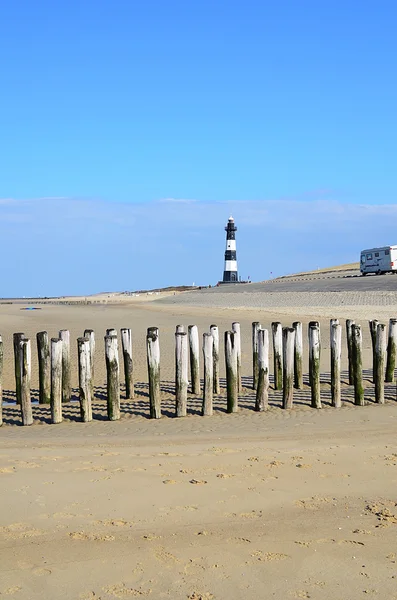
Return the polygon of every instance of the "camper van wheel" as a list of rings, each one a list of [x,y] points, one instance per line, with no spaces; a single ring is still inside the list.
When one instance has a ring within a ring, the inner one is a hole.
[[[380,275],[381,273],[381,272],[379,269],[376,273],[376,275]]]

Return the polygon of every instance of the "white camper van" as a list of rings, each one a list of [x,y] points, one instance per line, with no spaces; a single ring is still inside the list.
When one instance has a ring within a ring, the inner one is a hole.
[[[391,272],[397,273],[397,245],[389,246],[378,248],[374,248],[361,251],[360,266],[361,274],[365,276],[369,273],[373,273],[378,274]]]

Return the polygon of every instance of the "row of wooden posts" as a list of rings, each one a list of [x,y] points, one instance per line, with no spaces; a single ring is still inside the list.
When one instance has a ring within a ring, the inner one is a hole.
[[[62,329],[58,338],[50,339],[46,331],[36,334],[39,370],[39,404],[51,404],[51,423],[60,423],[62,419],[62,403],[71,400],[70,332]],[[294,389],[303,389],[303,331],[301,322],[296,322],[290,327],[282,327],[281,323],[275,321],[271,326],[274,368],[274,389],[283,391],[283,408],[292,409]],[[190,325],[187,333],[183,325],[177,325],[175,335],[175,414],[179,417],[187,416],[188,370],[190,361],[191,394],[201,394],[199,359],[200,351],[198,326]],[[372,343],[373,375],[376,403],[384,403],[384,381],[394,381],[397,343],[397,319],[390,319],[388,338],[385,325],[375,320],[369,322]],[[262,411],[268,409],[269,372],[269,332],[255,321],[252,325],[252,360],[253,368],[252,387],[256,392],[255,410]],[[31,363],[31,342],[22,332],[13,335],[16,390],[16,402],[20,405],[23,425],[32,425],[33,419],[30,389]],[[95,335],[93,330],[87,329],[77,341],[78,353],[79,389],[81,421],[92,421],[92,401],[94,397],[94,369]],[[232,413],[238,411],[238,396],[242,389],[241,331],[239,323],[234,322],[230,331],[226,331],[224,340],[226,379],[227,412]],[[203,334],[203,352],[204,368],[202,414],[207,416],[213,413],[213,394],[220,393],[219,364],[219,331],[217,325],[211,325],[209,332]],[[109,420],[118,420],[120,416],[120,385],[118,339],[117,330],[108,328],[104,339],[107,374],[107,412]],[[354,400],[356,405],[364,405],[362,358],[362,327],[351,320],[346,320],[349,384],[354,386]],[[152,327],[147,330],[146,340],[149,390],[150,418],[161,418],[160,365],[160,344],[158,328]],[[308,326],[309,360],[309,380],[312,408],[321,408],[320,375],[321,338],[319,322],[311,321]],[[342,326],[337,319],[330,319],[331,402],[334,407],[341,407],[341,370]],[[134,398],[132,342],[132,329],[125,328],[120,330],[124,363],[126,398]],[[2,395],[3,343],[0,335],[0,424],[2,424]]]

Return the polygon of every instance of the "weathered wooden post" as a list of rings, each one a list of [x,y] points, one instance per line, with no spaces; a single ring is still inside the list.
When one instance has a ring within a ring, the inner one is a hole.
[[[148,369],[149,391],[150,413],[150,417],[153,419],[159,419],[161,416],[161,403],[160,380],[160,354],[159,331],[157,327],[150,327],[147,331],[147,336],[146,340],[147,344],[147,359]]]
[[[33,424],[33,420],[30,389],[31,369],[31,345],[29,339],[24,338],[20,340],[20,370],[21,392],[21,406],[22,424],[28,426]]]
[[[331,391],[332,405],[337,408],[342,407],[341,400],[341,359],[342,337],[342,326],[335,319],[333,323],[331,320],[330,340],[331,360]]]
[[[385,379],[386,382],[394,382],[394,372],[396,364],[397,333],[397,319],[391,318],[389,321],[389,330],[387,350],[386,378]]]
[[[283,409],[291,409],[293,405],[294,368],[294,359],[295,337],[295,328],[284,327],[283,330]]]
[[[175,413],[177,417],[183,417],[187,415],[187,400],[188,378],[188,343],[186,331],[175,332],[175,385],[176,407]]]
[[[53,424],[62,423],[62,355],[63,341],[58,338],[52,338],[51,343],[51,420]]]
[[[175,333],[177,334],[178,333],[184,333],[185,331],[185,326],[182,324],[178,324],[177,326],[176,324],[176,329]]]
[[[4,353],[2,336],[0,334],[0,427],[3,423],[2,411],[3,397],[3,375],[4,357]]]
[[[271,325],[273,341],[273,349],[274,371],[274,390],[281,390],[283,386],[283,351],[282,344],[283,340],[282,335],[282,326],[280,322],[273,322]]]
[[[125,378],[126,396],[127,399],[133,399],[134,397],[133,365],[132,348],[132,334],[131,329],[125,328],[121,328],[122,351],[123,353],[124,371]]]
[[[364,393],[362,371],[362,335],[361,326],[353,323],[352,328],[352,353],[353,367],[354,389],[355,405],[364,406]]]
[[[323,406],[321,404],[320,381],[320,361],[321,351],[320,330],[319,325],[312,323],[314,324],[309,325],[309,377],[311,388],[311,407],[319,409]]]
[[[376,343],[375,345],[376,359],[374,363],[376,370],[374,374],[375,384],[375,402],[382,404],[385,402],[384,395],[384,380],[385,364],[387,340],[386,337],[386,328],[384,324],[378,323],[376,333]]]
[[[377,369],[376,364],[376,360],[377,356],[376,349],[377,325],[378,327],[379,321],[377,320],[369,320],[369,326],[371,338],[372,350],[372,380],[375,385],[376,381],[376,373]]]
[[[13,334],[14,363],[14,367],[16,388],[16,403],[20,405],[21,403],[21,386],[20,373],[21,375],[20,366],[20,341],[25,337],[24,333],[19,332]]]
[[[203,394],[202,415],[204,416],[211,416],[213,413],[213,346],[214,348],[212,333],[203,333],[203,347],[204,369],[204,379]]]
[[[255,391],[258,385],[259,366],[258,359],[258,332],[261,328],[261,324],[258,322],[252,322],[252,349],[253,371],[253,381],[252,386]]]
[[[210,327],[210,332],[213,338],[213,345],[214,343],[213,350],[213,391],[216,395],[220,393],[219,368],[219,330],[217,325],[213,324]]]
[[[199,336],[198,329],[196,325],[189,325],[188,328],[189,348],[190,360],[191,385],[191,389],[192,393],[196,395],[200,394],[200,378],[199,355],[200,350],[199,347]]]
[[[50,349],[49,336],[47,331],[37,332],[36,339],[37,343],[39,374],[39,404],[49,404],[51,399],[51,360]]]
[[[117,338],[118,331],[117,333],[117,329],[113,328],[108,328],[110,329],[106,329],[106,335],[109,336],[116,336]]]
[[[59,337],[62,341],[62,402],[69,402],[71,399],[71,375],[70,352],[70,334],[69,330],[60,330],[59,333]]]
[[[108,419],[112,421],[120,419],[120,393],[119,370],[119,362],[117,336],[111,335],[106,335],[104,339],[105,343],[105,351],[107,375],[107,407]]]
[[[235,335],[235,341],[237,353],[237,378],[238,392],[242,392],[242,378],[241,369],[242,365],[241,348],[241,332],[240,323],[236,322],[232,322],[232,330]]]
[[[294,363],[294,385],[296,389],[303,389],[303,341],[302,322],[294,322],[292,326],[295,331]]]
[[[78,338],[77,342],[78,348],[78,361],[79,383],[80,412],[82,421],[87,422],[92,421],[92,392],[91,369],[91,359],[90,342],[88,338],[82,337],[84,338]]]
[[[347,318],[346,323],[346,336],[348,355],[348,363],[349,381],[349,385],[354,385],[354,380],[353,357],[353,346],[352,327],[355,323],[355,321]]]
[[[238,411],[238,390],[237,367],[237,350],[235,337],[235,333],[232,331],[225,331],[225,353],[226,375],[227,397],[227,413],[233,413]]]
[[[95,334],[94,330],[90,329],[85,329],[83,337],[84,337],[89,339],[90,347],[90,353],[91,375],[92,389],[92,393],[91,396],[93,401],[94,399],[94,368],[95,346]]]
[[[257,357],[258,371],[256,391],[255,411],[261,412],[268,409],[269,370],[269,334],[267,329],[258,328],[256,332],[257,338]]]

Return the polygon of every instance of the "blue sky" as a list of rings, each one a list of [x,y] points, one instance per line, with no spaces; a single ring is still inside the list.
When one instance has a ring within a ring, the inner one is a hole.
[[[232,211],[239,227],[237,242],[241,276],[259,280],[278,274],[355,260],[361,247],[397,242],[394,224],[396,209],[397,72],[396,3],[390,0],[333,0],[226,1],[42,0],[3,0],[0,4],[0,218],[4,260],[0,296],[80,293],[189,283],[212,284],[223,275],[224,224]],[[83,247],[88,248],[87,274],[77,264]]]

